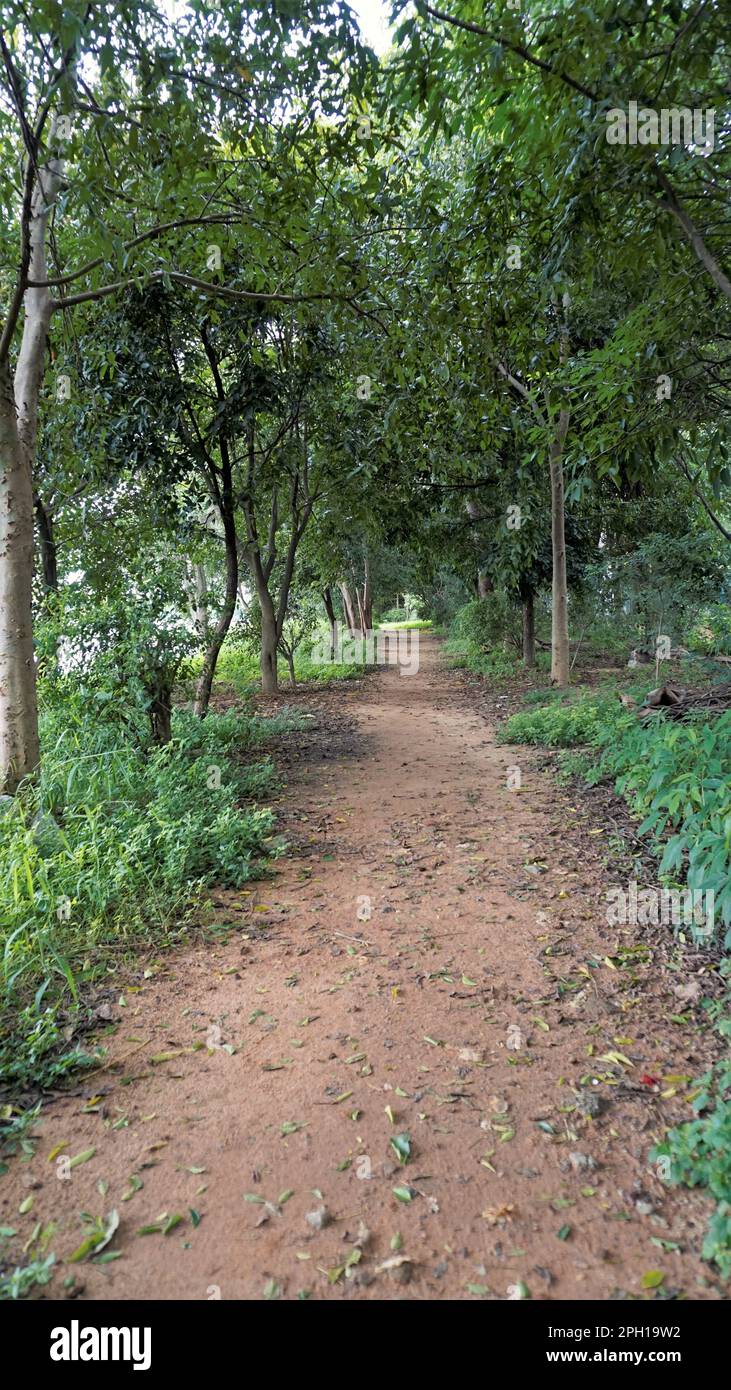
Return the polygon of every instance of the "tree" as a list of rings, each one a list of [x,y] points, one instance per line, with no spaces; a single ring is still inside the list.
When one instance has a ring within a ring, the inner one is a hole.
[[[348,56],[348,74],[364,70],[347,7],[333,1],[326,11],[307,0],[283,12],[261,3],[255,24],[243,22],[239,7],[224,0],[212,12],[187,11],[176,21],[135,1],[110,6],[77,0],[63,7],[51,0],[36,5],[31,19],[19,0],[6,0],[0,19],[0,135],[7,171],[23,160],[20,196],[9,173],[2,176],[3,264],[12,266],[12,284],[5,280],[6,308],[0,339],[0,781],[9,792],[37,767],[39,753],[32,629],[33,541],[33,471],[48,332],[53,316],[162,278],[205,297],[286,302],[300,297],[266,285],[232,290],[201,273],[200,232],[240,221],[241,210],[216,165],[229,140],[235,147],[245,131],[250,156],[265,156],[264,125],[255,116],[287,111],[287,96],[302,114],[290,118],[292,127],[312,122],[301,97],[325,116],[341,111],[349,80],[329,61],[332,50]],[[231,82],[230,52],[242,55],[236,84]],[[49,276],[49,246],[55,263]]]

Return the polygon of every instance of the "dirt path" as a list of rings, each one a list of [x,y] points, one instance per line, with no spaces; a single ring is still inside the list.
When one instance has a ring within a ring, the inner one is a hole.
[[[70,1272],[86,1298],[296,1298],[493,1298],[571,1299],[719,1295],[711,1271],[697,1258],[709,1207],[700,1195],[668,1191],[647,1163],[647,1151],[666,1123],[690,1114],[678,1074],[695,1074],[703,1060],[693,1031],[670,1023],[678,977],[656,967],[638,929],[605,927],[600,853],[567,794],[532,767],[527,751],[498,747],[485,720],[467,707],[457,677],[439,666],[436,642],[425,640],[420,674],[407,679],[390,670],[330,699],[341,715],[355,715],[355,733],[339,745],[326,723],[313,737],[311,754],[293,769],[282,805],[287,835],[302,843],[268,882],[227,898],[228,939],[170,956],[126,990],[109,1056],[119,1062],[45,1110],[38,1151],[27,1164],[15,1158],[0,1185],[0,1221],[27,1239],[37,1221],[59,1223],[51,1244],[60,1260],[84,1237],[80,1212],[120,1211],[116,1262],[61,1266],[52,1288],[58,1298]],[[136,1234],[164,1212],[186,1218],[168,1234]],[[66,1155],[97,1150],[63,1181],[53,1150]],[[641,1288],[648,1270],[664,1274],[660,1293]],[[523,790],[509,790],[506,768],[520,764]],[[19,1216],[18,1205],[31,1193],[33,1210]]]

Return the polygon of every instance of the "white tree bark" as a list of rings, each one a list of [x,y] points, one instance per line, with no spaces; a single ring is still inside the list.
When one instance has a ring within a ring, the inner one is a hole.
[[[563,473],[563,451],[569,423],[569,410],[563,407],[559,414],[557,428],[550,447],[550,467],[552,526],[552,656],[551,683],[560,688],[568,686],[570,673],[569,660],[568,603],[565,534],[564,480]]]
[[[199,563],[188,562],[188,569],[190,589],[191,614],[196,632],[203,643],[207,643],[209,631],[208,588],[205,567]]]
[[[51,294],[47,288],[25,290],[22,338],[13,382],[7,360],[0,364],[0,789],[13,794],[22,778],[34,774],[39,762],[38,722],[32,620],[33,544],[33,471],[37,441],[39,396],[43,377],[48,329],[52,310]],[[29,280],[47,280],[46,243],[47,224],[61,181],[61,166],[55,161],[39,171],[31,207]]]

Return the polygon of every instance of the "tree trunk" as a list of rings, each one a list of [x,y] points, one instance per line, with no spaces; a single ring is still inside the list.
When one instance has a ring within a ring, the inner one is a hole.
[[[21,780],[35,772],[39,759],[36,677],[32,631],[33,526],[33,501],[31,472],[18,433],[16,409],[8,363],[0,364],[0,792],[13,795]]]
[[[358,609],[358,630],[363,634],[367,629],[363,605],[363,597],[360,588],[356,587],[355,591]]]
[[[205,644],[208,640],[209,632],[208,589],[205,568],[202,564],[196,563],[191,566],[191,574],[193,586],[193,593],[192,616],[196,631]]]
[[[171,740],[172,693],[168,686],[159,680],[157,690],[149,709],[153,741],[158,745],[167,744]]]
[[[357,625],[354,606],[352,600],[348,587],[345,583],[340,583],[339,587],[342,599],[347,627],[351,636],[358,630]]]
[[[552,527],[552,655],[551,684],[562,688],[569,685],[569,661],[568,602],[566,562],[564,502],[563,450],[569,423],[569,411],[563,407],[559,414],[558,426],[550,447],[550,464]]]
[[[259,594],[261,613],[261,645],[260,662],[262,693],[269,695],[276,694],[278,689],[277,660],[278,638],[276,616],[272,599],[268,592]]]
[[[523,600],[522,609],[522,654],[524,666],[528,668],[534,668],[536,663],[534,596],[531,591]]]
[[[331,588],[327,585],[323,591],[323,600],[327,615],[330,629],[330,664],[334,663],[335,659],[336,641],[336,618]]]
[[[297,682],[296,681],[294,656],[293,652],[289,651],[286,657],[288,665],[290,678],[290,683],[292,687],[296,687]]]
[[[361,607],[363,622],[363,630],[369,633],[372,629],[372,595],[370,577],[370,566],[368,554],[366,554],[364,561],[364,580]]]
[[[486,572],[479,570],[477,576],[477,588],[478,596],[481,600],[487,597],[494,591],[494,585],[492,580]]]
[[[13,384],[7,356],[0,363],[0,790],[12,794],[22,779],[36,771],[39,760],[39,746],[35,664],[33,648],[32,601],[34,524],[33,519],[33,478],[38,426],[38,409],[52,305],[49,288],[26,289],[23,301],[23,329]],[[37,172],[30,210],[28,279],[43,281],[47,278],[45,240],[48,221],[60,185],[61,165],[56,160]]]
[[[35,511],[38,527],[45,595],[58,592],[58,581],[57,550],[54,535],[54,526],[52,513],[45,505],[39,493],[35,493],[34,501]]]
[[[213,680],[219,654],[234,615],[238,592],[238,561],[237,538],[232,501],[223,506],[225,513],[222,517],[226,550],[226,584],[224,604],[207,649],[196,692],[194,709],[197,716],[203,718],[208,710]]]

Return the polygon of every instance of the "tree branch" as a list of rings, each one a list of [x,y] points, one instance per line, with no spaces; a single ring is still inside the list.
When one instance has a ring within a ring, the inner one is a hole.
[[[326,292],[295,294],[272,292],[235,290],[226,286],[209,282],[175,271],[161,269],[147,274],[142,271],[135,275],[99,288],[52,300],[52,311],[94,301],[138,284],[146,279],[153,280],[167,279],[206,294],[236,302],[245,301],[249,302],[294,304],[319,301],[348,303],[360,314],[366,313],[356,304],[354,297]]]
[[[197,218],[192,217],[160,224],[140,234],[125,244],[123,249],[127,251],[144,242],[162,235],[166,232],[188,226],[212,224],[227,224],[238,219],[232,214],[221,213]],[[99,256],[78,269],[65,275],[52,278],[42,282],[29,280],[28,285],[33,288],[50,288],[68,284],[84,276],[104,264],[104,258]]]
[[[593,101],[600,101],[599,97],[596,93],[569,74],[540,58],[522,45],[506,37],[477,24],[460,19],[425,5],[426,13],[440,21],[487,38],[544,72],[555,77],[579,93]]]

